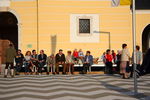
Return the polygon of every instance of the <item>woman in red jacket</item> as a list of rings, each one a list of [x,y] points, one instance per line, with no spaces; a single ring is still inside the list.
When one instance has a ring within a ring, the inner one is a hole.
[[[105,65],[106,63],[106,73],[111,74],[113,74],[112,69],[112,65],[113,55],[112,57],[111,52],[109,48],[106,52],[105,58],[106,60]]]
[[[73,52],[73,57],[76,65],[78,62],[78,52],[76,48]]]

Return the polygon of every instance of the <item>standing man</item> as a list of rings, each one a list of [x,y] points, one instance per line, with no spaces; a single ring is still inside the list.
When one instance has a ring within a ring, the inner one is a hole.
[[[66,74],[66,70],[65,61],[66,61],[65,56],[63,53],[63,50],[61,49],[60,48],[59,53],[57,53],[55,58],[56,64],[56,74],[59,74],[59,65],[62,65],[63,67],[63,74]]]
[[[137,70],[140,71],[141,71],[141,66],[142,60],[143,58],[141,50],[140,52],[140,48],[137,44],[136,49],[136,62]],[[133,77],[133,65],[131,69],[131,73],[130,77]],[[133,59],[133,52],[132,54],[132,61]]]
[[[6,65],[5,69],[4,78],[7,78],[8,68],[10,64],[11,73],[11,77],[14,77],[14,60],[16,55],[16,51],[14,47],[13,48],[13,44],[9,44],[9,48],[6,49],[6,54],[5,52],[6,56],[5,54],[6,58]]]

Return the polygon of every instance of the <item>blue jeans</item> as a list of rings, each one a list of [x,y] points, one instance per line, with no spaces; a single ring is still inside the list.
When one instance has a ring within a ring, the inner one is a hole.
[[[29,62],[25,62],[25,72],[29,72],[30,71],[29,68],[30,63]]]
[[[16,63],[16,67],[15,65],[16,69],[16,72],[20,72],[23,64],[21,63]]]

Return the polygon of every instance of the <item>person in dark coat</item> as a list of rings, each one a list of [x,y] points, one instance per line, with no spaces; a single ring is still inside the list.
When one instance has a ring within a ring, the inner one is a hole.
[[[63,67],[63,74],[66,74],[66,68],[65,61],[66,61],[64,53],[63,55],[63,50],[61,49],[60,48],[59,53],[57,53],[55,57],[56,65],[56,74],[59,74],[59,65],[62,65]]]
[[[44,52],[44,50],[41,50],[39,55],[38,56],[39,66],[40,64],[38,71],[41,75],[42,71],[42,70],[45,64],[46,64],[47,56]]]
[[[20,48],[17,52],[17,55],[15,57],[16,67],[15,65],[16,69],[16,75],[19,75],[19,71],[20,72],[23,65],[24,57],[23,53],[22,55]]]
[[[141,66],[141,72],[140,70],[141,74],[142,75],[149,74],[150,72],[150,47],[147,51],[147,52],[144,57],[143,62]]]

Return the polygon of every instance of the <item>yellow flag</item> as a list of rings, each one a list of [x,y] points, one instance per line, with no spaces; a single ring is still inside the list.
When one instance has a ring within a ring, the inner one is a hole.
[[[120,5],[131,5],[132,0],[120,0]]]

